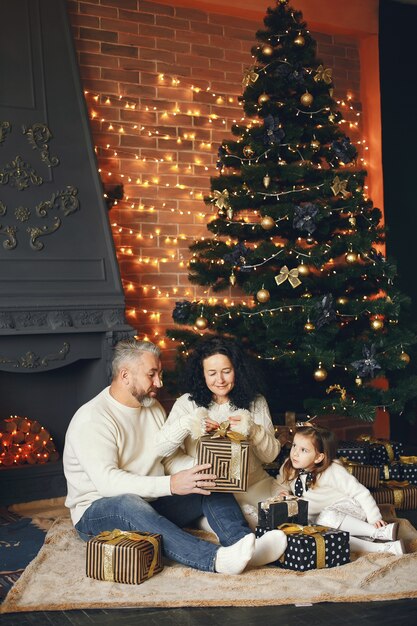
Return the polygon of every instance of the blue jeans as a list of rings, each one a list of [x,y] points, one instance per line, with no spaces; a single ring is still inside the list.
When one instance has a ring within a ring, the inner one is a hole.
[[[215,558],[219,546],[198,538],[183,530],[182,527],[190,525],[202,516],[206,517],[212,529],[217,535],[222,546],[230,546],[251,532],[233,495],[215,492],[208,496],[193,494],[185,496],[166,496],[149,502],[134,494],[126,494],[119,496],[103,498],[92,503],[75,526],[81,538],[87,540],[103,531],[117,529],[131,531],[144,531],[162,534],[163,554],[167,557],[188,566],[205,571],[214,571]]]

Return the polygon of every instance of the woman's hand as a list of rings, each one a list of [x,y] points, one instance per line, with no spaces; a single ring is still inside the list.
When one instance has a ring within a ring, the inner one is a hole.
[[[375,521],[374,527],[377,528],[381,528],[387,525],[387,522],[381,519],[376,522]]]
[[[242,421],[242,417],[238,415],[233,415],[228,418],[230,425],[231,428],[239,426],[240,422]]]
[[[219,423],[214,421],[209,418],[206,418],[205,420],[206,432],[210,432],[215,430],[219,428]]]

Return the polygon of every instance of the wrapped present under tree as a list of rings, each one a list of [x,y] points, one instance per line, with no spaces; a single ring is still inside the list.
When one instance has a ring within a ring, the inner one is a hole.
[[[342,461],[347,471],[351,474],[362,484],[369,489],[378,488],[380,481],[380,468],[371,465],[363,464],[347,460],[342,457],[338,459]]]
[[[338,458],[342,457],[350,461],[365,464],[369,462],[369,445],[367,442],[357,441],[341,441],[338,443],[337,454]]]
[[[308,525],[308,501],[292,496],[274,496],[265,501],[258,503],[258,526],[264,528],[273,529],[285,523],[293,523],[303,525]]]
[[[371,492],[377,504],[393,504],[397,510],[407,510],[417,508],[417,486],[410,485],[408,481],[399,481],[392,480],[388,481],[382,482],[379,487]]]

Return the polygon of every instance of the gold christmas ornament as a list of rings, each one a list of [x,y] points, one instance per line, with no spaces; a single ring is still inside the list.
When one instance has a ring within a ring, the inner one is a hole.
[[[243,73],[242,83],[244,86],[248,86],[255,83],[258,80],[259,76],[255,70],[255,66],[244,69],[244,75]]]
[[[407,353],[403,351],[400,355],[399,359],[405,363],[405,364],[409,364],[411,359],[410,360],[410,356]]]
[[[261,104],[262,104],[270,100],[270,98],[268,94],[264,92],[263,94],[262,92],[258,98],[258,103]]]
[[[304,328],[306,332],[311,332],[315,330],[315,325],[311,322],[309,321],[305,323]]]
[[[270,216],[267,215],[262,218],[260,223],[262,228],[265,230],[270,230],[274,228],[276,224],[274,219]]]
[[[208,325],[208,320],[204,317],[203,316],[199,316],[195,321],[195,327],[196,325],[197,329],[202,330],[206,329]]]
[[[273,54],[273,48],[271,45],[267,44],[266,43],[263,47],[262,45],[262,53],[267,56],[269,56]]]
[[[300,100],[301,104],[306,107],[308,107],[312,105],[314,99],[312,95],[307,90],[305,93],[301,95]]]
[[[309,274],[310,270],[308,266],[302,263],[297,267],[299,275],[303,276],[307,276]]]
[[[298,268],[294,268],[289,270],[287,266],[283,266],[281,269],[279,275],[275,276],[275,280],[278,286],[285,282],[287,279],[293,288],[297,287],[302,283],[298,278]]]
[[[347,393],[345,388],[338,384],[335,384],[330,386],[326,389],[326,394],[330,394],[332,391],[336,391],[341,394],[340,395],[340,399],[343,401],[347,399],[346,398]]]
[[[313,151],[317,151],[319,150],[321,145],[319,141],[318,140],[314,138],[310,143],[310,146]]]
[[[346,262],[350,264],[352,264],[358,261],[358,255],[352,251],[351,251],[347,253],[346,252],[345,258]]]
[[[214,190],[213,193],[213,200],[215,205],[220,209],[224,209],[228,207],[229,205],[229,193],[227,189],[222,190],[224,191]]]
[[[233,218],[234,212],[232,207],[228,207],[226,211],[227,218],[230,220],[234,219]]]
[[[244,156],[248,158],[251,158],[254,154],[254,150],[250,147],[252,146],[244,146],[243,151]]]
[[[371,318],[370,325],[372,329],[377,331],[381,330],[384,326],[384,322],[381,318],[377,317]]]
[[[345,198],[349,196],[350,192],[346,189],[348,181],[347,179],[340,179],[337,175],[332,182],[332,186],[330,188],[335,196],[339,194],[340,194]]]
[[[269,175],[270,174],[266,174],[263,179],[263,183],[265,188],[267,189],[269,187],[271,180],[271,179]]]
[[[263,288],[259,290],[256,295],[256,299],[261,303],[265,303],[269,301],[270,297],[270,292],[266,289]]]
[[[229,278],[229,283],[232,285],[230,286],[235,286],[236,284],[236,277],[233,271],[232,272]]]
[[[347,298],[342,296],[337,299],[337,303],[341,305],[343,305],[347,304],[348,300]]]
[[[321,382],[319,381],[324,381],[327,377],[327,372],[320,364],[317,370],[316,369],[313,375],[315,380]]]
[[[355,379],[355,383],[357,386],[361,386],[362,384],[362,380],[358,375]]]
[[[350,219],[348,220],[350,225],[352,226],[356,226],[356,217],[352,216],[348,218]]]
[[[294,40],[294,44],[298,47],[303,47],[305,44],[305,39],[300,32]]]

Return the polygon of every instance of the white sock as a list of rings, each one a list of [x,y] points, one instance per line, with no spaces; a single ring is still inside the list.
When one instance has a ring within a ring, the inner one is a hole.
[[[339,530],[346,531],[355,536],[368,537],[374,537],[376,529],[374,525],[349,515],[345,515],[343,520],[339,527]]]
[[[357,552],[391,552],[395,554],[399,554],[403,553],[403,547],[401,541],[384,542],[379,543],[364,539],[360,539],[354,536],[350,536],[350,540],[349,541],[351,550]]]
[[[287,546],[287,538],[283,531],[275,529],[266,533],[255,541],[255,550],[253,555],[249,562],[249,566],[259,566],[271,563],[279,559],[284,552]]]
[[[217,552],[215,562],[215,571],[219,573],[228,574],[239,574],[243,571],[253,555],[255,548],[255,535],[250,533],[231,546],[225,547],[220,547]]]

